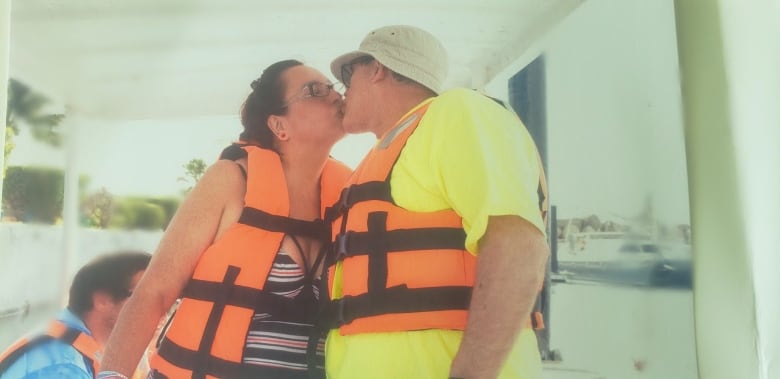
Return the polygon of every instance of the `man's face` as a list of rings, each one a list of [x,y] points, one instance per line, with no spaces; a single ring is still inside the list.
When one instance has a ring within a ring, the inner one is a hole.
[[[128,289],[129,295],[125,297],[120,299],[116,299],[113,306],[108,312],[106,319],[109,329],[113,329],[113,328],[116,323],[119,314],[137,285],[143,275],[144,270],[138,272],[131,277],[130,283]]]
[[[344,130],[348,133],[360,133],[372,131],[371,116],[374,105],[372,101],[374,96],[371,93],[371,77],[377,62],[370,58],[362,57],[346,64],[342,71],[346,70],[350,73],[349,78],[345,77],[347,89],[344,95],[344,115],[343,124]]]

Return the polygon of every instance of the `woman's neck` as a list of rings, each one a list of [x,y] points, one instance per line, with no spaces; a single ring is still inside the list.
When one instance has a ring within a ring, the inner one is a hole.
[[[320,181],[321,175],[328,157],[327,152],[305,151],[288,151],[280,153],[290,201],[290,215],[295,218],[308,219],[314,219],[320,217]]]

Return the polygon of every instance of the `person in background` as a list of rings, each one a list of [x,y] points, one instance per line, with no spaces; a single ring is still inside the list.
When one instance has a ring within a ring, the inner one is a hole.
[[[45,332],[21,339],[0,355],[0,379],[32,379],[47,378],[88,379],[94,378],[101,352],[116,322],[118,314],[133,292],[151,258],[150,254],[142,252],[118,252],[100,256],[82,267],[75,276],[70,287],[67,307],[61,311]]]
[[[331,147],[345,135],[342,126],[342,96],[322,73],[295,60],[285,60],[270,65],[251,85],[252,91],[243,105],[241,119],[244,129],[239,142],[226,149],[219,160],[209,168],[180,207],[162,238],[148,271],[120,318],[107,347],[98,378],[126,378],[136,366],[160,319],[178,297],[181,301],[150,363],[152,378],[218,377],[223,378],[307,378],[309,374],[324,375],[322,345],[312,373],[308,372],[306,349],[318,309],[315,283],[321,272],[329,234],[329,225],[323,221],[324,208],[335,200],[352,170],[329,157]]]
[[[343,125],[348,133],[372,132],[379,140],[359,165],[333,210],[335,263],[329,274],[330,303],[324,308],[330,328],[326,349],[326,369],[329,378],[537,378],[541,372],[541,361],[532,325],[531,313],[544,276],[549,250],[545,239],[546,187],[537,150],[528,132],[514,113],[487,97],[469,89],[441,90],[448,71],[447,54],[440,42],[428,32],[413,26],[387,26],[372,31],[363,39],[358,50],[340,56],[331,63],[332,73],[346,86]]]

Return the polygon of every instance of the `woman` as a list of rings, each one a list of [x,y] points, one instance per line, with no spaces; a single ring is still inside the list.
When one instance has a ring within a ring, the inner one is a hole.
[[[316,308],[316,278],[320,273],[329,230],[321,219],[326,205],[334,203],[351,170],[329,158],[329,150],[344,134],[342,127],[341,96],[323,74],[292,59],[270,65],[251,86],[253,90],[246,100],[241,113],[243,143],[226,149],[220,160],[210,167],[181,206],[162,239],[148,270],[121,314],[107,346],[99,377],[120,378],[133,372],[161,317],[180,296],[181,302],[150,364],[152,378],[216,377],[221,378],[307,378],[305,352]]]

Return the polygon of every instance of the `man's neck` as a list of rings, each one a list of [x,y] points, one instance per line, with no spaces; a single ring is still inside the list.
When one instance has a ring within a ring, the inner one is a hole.
[[[402,117],[419,104],[433,95],[430,92],[424,91],[418,88],[409,86],[404,86],[395,89],[386,99],[382,107],[382,112],[380,121],[374,131],[377,138],[381,138],[384,135],[399,122]]]
[[[109,337],[111,331],[104,326],[105,321],[101,319],[96,315],[91,312],[88,312],[81,318],[93,338],[102,348],[106,344]]]

